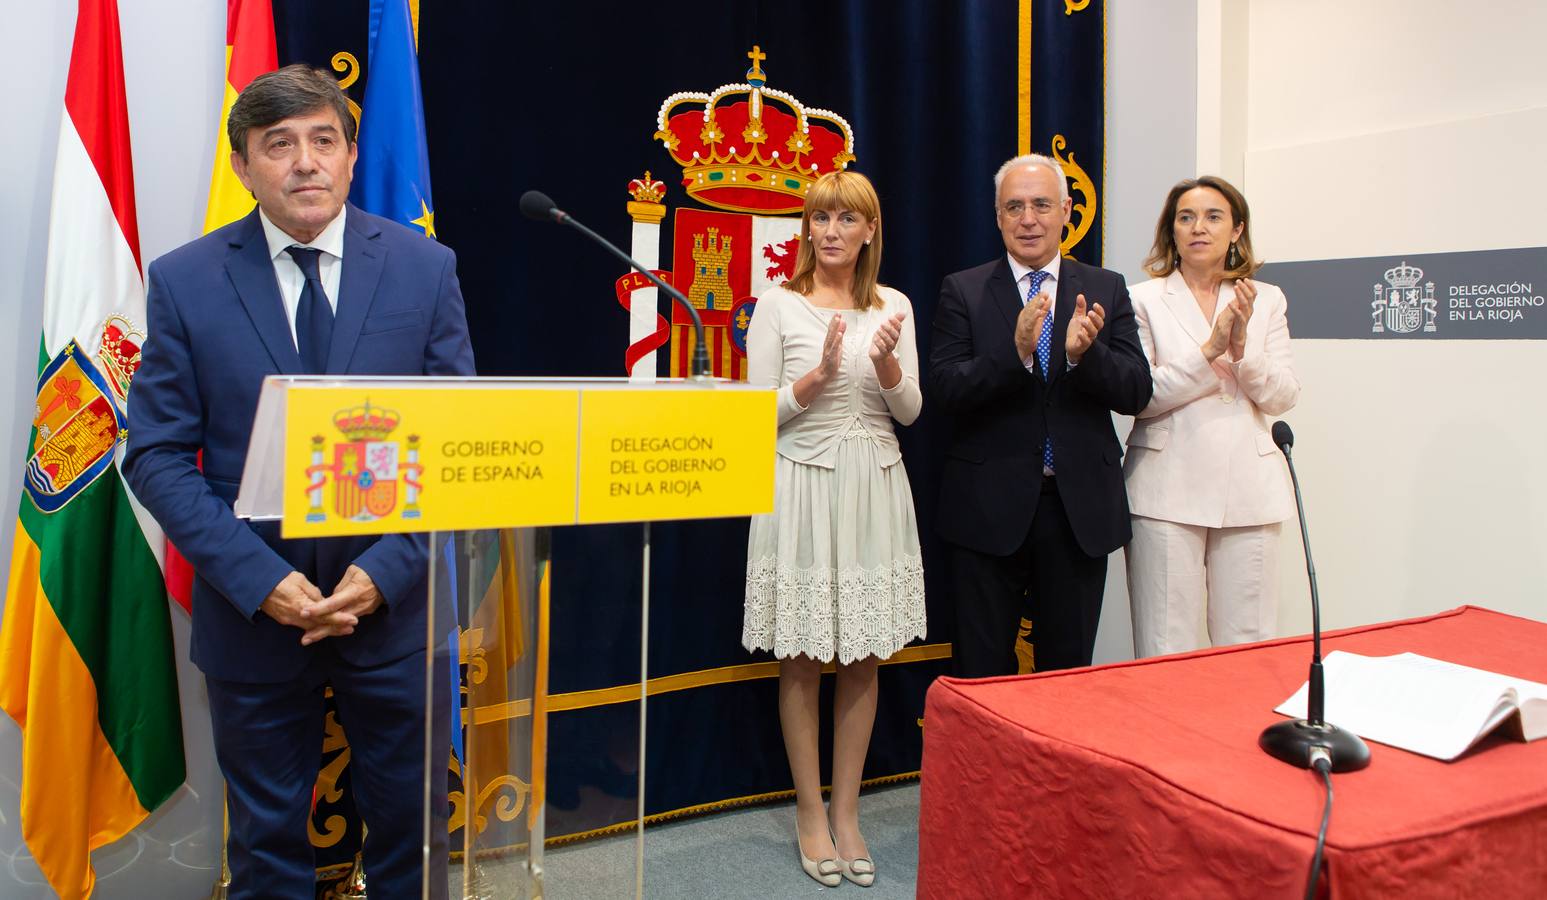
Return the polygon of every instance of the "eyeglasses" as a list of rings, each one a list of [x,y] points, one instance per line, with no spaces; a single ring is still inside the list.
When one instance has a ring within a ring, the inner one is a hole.
[[[998,207],[998,212],[1006,217],[1017,219],[1023,216],[1029,205],[1026,201],[1017,199],[1008,201]],[[1054,201],[1046,198],[1036,198],[1030,202],[1029,206],[1037,216],[1046,216],[1052,213],[1058,206]]]

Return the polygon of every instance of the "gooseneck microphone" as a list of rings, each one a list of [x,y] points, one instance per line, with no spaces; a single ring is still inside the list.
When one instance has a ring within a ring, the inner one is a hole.
[[[1272,425],[1272,439],[1283,453],[1291,476],[1307,566],[1313,614],[1313,652],[1308,681],[1307,719],[1280,721],[1264,730],[1259,739],[1259,746],[1271,755],[1287,763],[1304,768],[1312,768],[1315,761],[1330,761],[1332,772],[1352,771],[1364,768],[1370,761],[1370,752],[1363,740],[1351,732],[1325,722],[1325,702],[1318,586],[1310,547],[1302,497],[1292,458],[1293,432],[1287,423],[1279,420]]]
[[[619,259],[640,273],[684,308],[691,317],[696,339],[690,370],[693,379],[708,378],[712,372],[700,315],[680,291],[667,284],[654,273],[610,242],[556,206],[550,197],[539,191],[529,190],[520,197],[519,206],[521,213],[529,219],[552,222],[573,227],[606,249]]]

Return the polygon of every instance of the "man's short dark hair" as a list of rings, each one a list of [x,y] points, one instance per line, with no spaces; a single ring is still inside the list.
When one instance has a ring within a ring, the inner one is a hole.
[[[250,130],[266,128],[286,119],[330,109],[338,115],[347,145],[353,145],[356,139],[356,122],[350,110],[347,98],[335,79],[326,72],[301,64],[295,64],[255,77],[239,95],[232,108],[227,121],[227,134],[232,148],[247,160],[247,135]]]

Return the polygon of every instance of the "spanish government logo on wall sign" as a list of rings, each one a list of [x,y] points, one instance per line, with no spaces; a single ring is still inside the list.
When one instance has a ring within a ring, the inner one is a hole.
[[[1375,299],[1372,303],[1372,333],[1379,334],[1388,331],[1398,334],[1407,334],[1420,330],[1431,333],[1436,331],[1437,305],[1434,296],[1434,284],[1431,280],[1420,289],[1419,282],[1423,276],[1423,270],[1404,262],[1385,271],[1384,284],[1378,283],[1374,286]]]
[[[1547,340],[1547,248],[1511,249],[1277,263],[1268,263],[1255,277],[1282,288],[1287,296],[1291,334],[1300,339],[1427,340],[1439,339],[1502,340]]]

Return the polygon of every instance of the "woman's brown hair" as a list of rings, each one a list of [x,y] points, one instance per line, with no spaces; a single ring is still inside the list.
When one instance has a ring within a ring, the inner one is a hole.
[[[1261,265],[1252,252],[1249,208],[1243,194],[1224,179],[1209,174],[1178,182],[1168,194],[1156,228],[1155,238],[1150,252],[1144,263],[1145,270],[1154,277],[1166,277],[1179,267],[1179,255],[1174,236],[1175,217],[1180,199],[1186,192],[1201,187],[1213,189],[1226,198],[1232,217],[1232,229],[1237,223],[1242,226],[1241,235],[1233,242],[1234,260],[1227,252],[1225,277],[1231,279],[1249,278]]]

